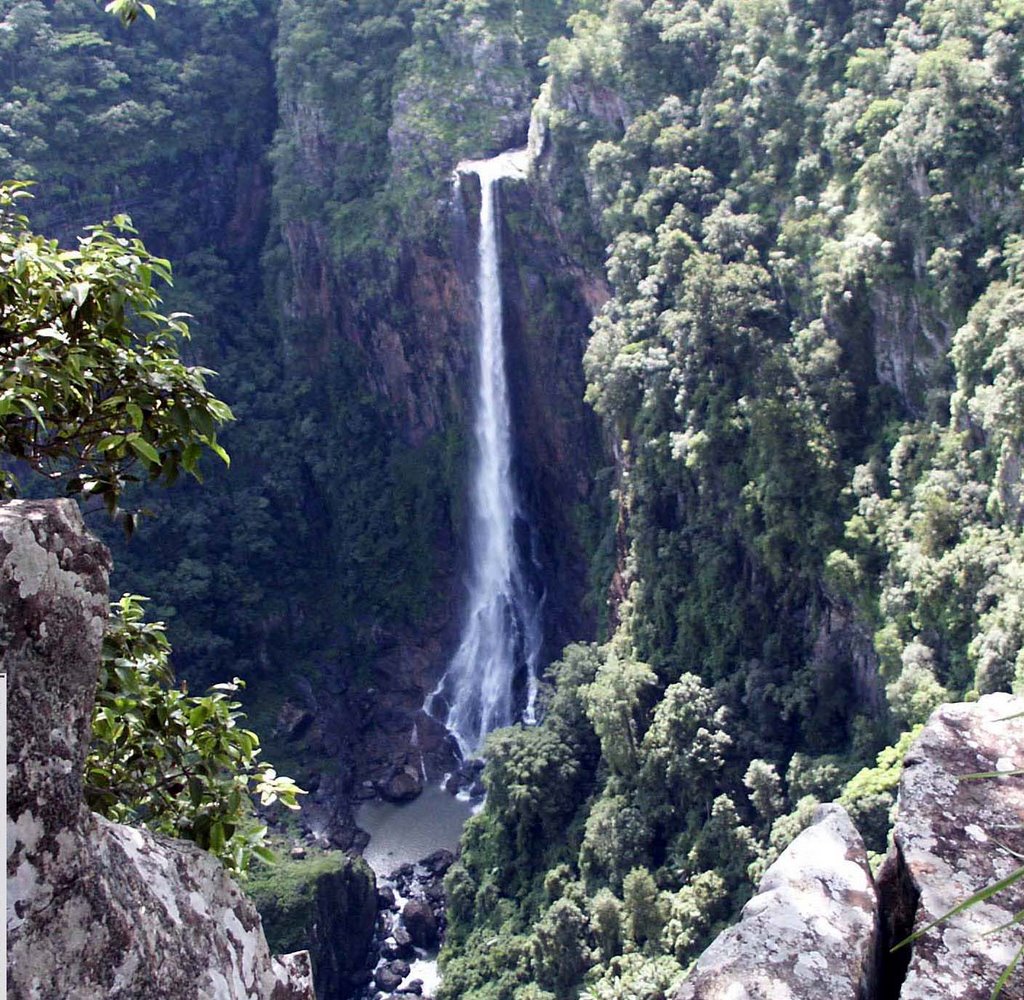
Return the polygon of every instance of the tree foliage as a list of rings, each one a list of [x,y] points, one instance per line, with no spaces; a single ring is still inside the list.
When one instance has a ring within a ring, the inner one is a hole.
[[[171,283],[170,263],[149,253],[125,216],[89,228],[73,250],[30,231],[27,218],[14,210],[18,198],[28,195],[21,184],[0,186],[0,451],[50,479],[62,482],[68,493],[101,499],[113,514],[127,484],[139,478],[139,470],[150,479],[172,483],[182,471],[199,478],[199,459],[206,448],[228,461],[227,454],[217,441],[217,427],[233,417],[229,408],[206,388],[207,369],[184,365],[178,352],[189,331],[183,314],[161,315],[158,282]],[[18,488],[12,468],[4,468],[0,495],[12,496]]]
[[[265,843],[267,828],[254,814],[252,796],[256,795],[264,808],[278,802],[290,809],[298,809],[297,796],[304,793],[290,778],[278,774],[272,765],[259,760],[261,750],[258,735],[241,725],[245,718],[234,696],[245,684],[238,679],[215,685],[204,696],[189,695],[186,685],[176,686],[169,662],[170,648],[162,623],[144,622],[143,598],[127,594],[112,605],[112,617],[104,636],[101,672],[85,774],[85,797],[90,808],[117,822],[143,825],[155,832],[194,841],[220,859],[235,874],[244,875],[254,857],[270,863],[275,859]]]

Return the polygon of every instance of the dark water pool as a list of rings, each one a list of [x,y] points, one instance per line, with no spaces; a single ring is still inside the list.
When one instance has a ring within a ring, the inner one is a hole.
[[[356,811],[356,823],[372,838],[362,855],[378,876],[387,875],[403,864],[417,861],[442,848],[455,850],[465,821],[473,814],[473,804],[456,798],[437,786],[428,785],[417,798],[408,803],[399,804],[376,801],[366,802]]]

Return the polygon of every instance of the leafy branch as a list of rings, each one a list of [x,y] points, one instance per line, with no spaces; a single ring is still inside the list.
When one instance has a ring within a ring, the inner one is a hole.
[[[73,250],[30,231],[27,218],[16,211],[17,202],[29,196],[24,183],[0,183],[0,452],[50,479],[62,482],[67,494],[100,498],[113,515],[126,485],[141,476],[171,484],[182,471],[200,479],[199,460],[205,448],[228,463],[229,457],[217,440],[217,428],[234,418],[229,407],[206,388],[207,369],[182,363],[178,345],[189,336],[186,313],[160,314],[156,283],[171,283],[170,263],[148,252],[125,215],[89,228]],[[0,470],[0,499],[17,495],[19,485],[11,467]]]
[[[258,735],[240,725],[245,717],[234,695],[245,685],[239,678],[212,686],[204,696],[189,696],[185,683],[176,688],[169,662],[170,646],[162,624],[143,621],[143,596],[126,595],[112,605],[113,616],[104,638],[101,676],[92,726],[92,744],[86,764],[85,795],[89,807],[114,821],[145,826],[156,832],[192,840],[218,857],[234,874],[244,874],[254,856],[269,863],[275,859],[265,842],[268,827],[257,819],[252,800],[255,794],[263,807],[277,802],[289,809],[298,809],[297,797],[304,793],[291,778],[281,775],[268,763],[259,761],[261,750]]]

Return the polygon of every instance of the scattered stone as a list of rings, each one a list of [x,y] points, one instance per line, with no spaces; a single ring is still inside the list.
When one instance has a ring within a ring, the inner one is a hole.
[[[976,892],[1008,876],[1019,867],[1024,847],[1024,785],[1020,778],[961,780],[966,774],[1024,769],[1024,717],[1024,700],[1004,694],[990,694],[973,703],[945,704],[935,711],[905,759],[892,849],[879,876],[879,888],[887,914],[889,938],[893,942],[937,919]],[[932,929],[915,941],[907,953],[909,964],[899,995],[902,1000],[989,1000],[995,983],[1024,942],[1024,927],[1015,923],[996,934],[991,932],[1024,909],[1024,881],[1020,881]],[[1024,998],[1024,986],[1017,972],[1002,992],[1005,1000]]]
[[[418,996],[422,994],[423,990],[423,981],[419,979],[413,979],[405,986],[397,991],[401,994],[414,995]]]
[[[438,926],[432,907],[424,900],[414,899],[406,903],[402,911],[402,919],[414,945],[421,948],[432,948],[438,943]]]
[[[388,967],[391,972],[403,979],[410,974],[411,968],[408,962],[402,959],[395,959],[388,963]]]
[[[374,981],[378,989],[387,992],[392,992],[399,988],[404,977],[399,975],[392,971],[390,965],[384,965],[377,969],[374,975]]]
[[[691,973],[674,995],[674,1000],[722,1000],[784,997],[788,1000],[858,1000],[871,994],[875,972],[877,903],[861,837],[840,805],[819,806],[813,825],[804,830],[765,873],[756,895],[745,905],[738,923],[722,932],[698,960]]]
[[[388,911],[392,911],[396,909],[396,896],[393,888],[389,886],[380,886],[377,891],[377,904],[379,910]]]
[[[290,858],[297,860],[303,860],[307,855],[307,851],[302,845],[295,845],[290,852]]]
[[[435,878],[443,877],[454,862],[455,857],[452,851],[445,849],[438,849],[419,863]]]
[[[408,930],[402,926],[397,926],[394,930],[392,936],[399,951],[399,956],[408,958],[413,953],[414,949],[413,940]]]

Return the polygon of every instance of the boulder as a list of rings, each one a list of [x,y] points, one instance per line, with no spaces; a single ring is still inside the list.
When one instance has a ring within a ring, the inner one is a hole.
[[[879,890],[886,910],[889,940],[897,941],[913,930],[920,930],[978,891],[1001,880],[1019,868],[1024,850],[1024,784],[1019,777],[965,780],[964,775],[1024,768],[1024,718],[1011,718],[1024,712],[1024,701],[1004,694],[991,694],[974,703],[947,704],[937,708],[904,760],[892,847],[879,878]],[[895,957],[908,964],[899,997],[903,1000],[988,1000],[1000,975],[1024,943],[1024,928],[1018,923],[992,934],[1024,908],[1024,879],[928,931]],[[1020,969],[1003,990],[1003,1000],[1020,1000],[1024,995]]]
[[[382,797],[391,802],[403,802],[416,798],[422,791],[422,776],[409,768],[404,768],[393,775],[384,785],[381,791]]]
[[[819,806],[813,824],[802,832],[765,873],[756,895],[745,905],[738,923],[720,934],[700,957],[692,971],[674,995],[674,1000],[861,1000],[872,991],[875,973],[877,904],[875,891],[861,838],[841,805]]]
[[[82,774],[98,677],[100,645],[106,618],[109,553],[87,533],[73,501],[13,502],[0,506],[0,663],[8,676],[8,697],[7,988],[10,998],[118,1000],[157,995],[168,1000],[198,1000],[209,997],[314,1000],[308,953],[272,959],[256,909],[213,857],[196,846],[107,821],[89,812],[82,802]]]
[[[434,879],[443,877],[454,862],[455,857],[452,851],[443,848],[434,852],[420,862],[420,865],[427,870]]]
[[[402,920],[415,946],[422,948],[432,948],[438,944],[438,927],[436,918],[430,905],[425,900],[415,899],[406,903],[402,911]]]
[[[393,932],[393,939],[399,951],[399,957],[409,957],[413,952],[414,947],[412,938],[408,930],[404,927],[398,925]]]
[[[387,992],[392,992],[400,987],[403,977],[397,974],[391,970],[390,965],[384,965],[377,969],[374,975],[374,982],[379,990]]]

